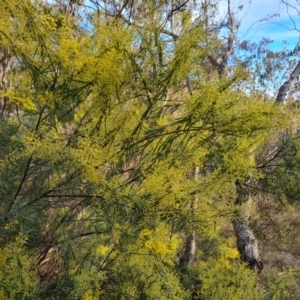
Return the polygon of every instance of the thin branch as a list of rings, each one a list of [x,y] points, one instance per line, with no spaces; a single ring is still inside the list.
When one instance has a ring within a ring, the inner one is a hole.
[[[266,156],[265,156],[263,160],[260,161],[256,167],[258,169],[260,169],[266,167],[270,167],[270,163],[276,159],[277,158],[278,158],[281,153],[285,150],[286,146],[284,145],[280,148],[278,148],[273,151]],[[262,161],[264,160],[265,162]]]
[[[42,195],[27,203],[26,206],[28,206],[34,203],[43,198],[48,196],[49,194],[53,192],[58,188],[69,182],[76,177],[77,173],[78,172],[76,172],[72,174],[69,178],[62,182],[58,184],[53,188],[43,193]]]
[[[64,194],[46,194],[42,197],[55,198],[95,198],[104,200],[103,196],[96,195],[84,194],[76,194],[72,195]]]
[[[187,4],[190,0],[188,0],[186,1],[180,5],[174,8],[172,8],[172,9],[169,13],[167,17],[168,20],[175,12],[179,10]]]
[[[123,5],[119,12],[118,13],[117,17],[119,17],[120,16],[127,5],[129,1],[130,0],[126,0]]]
[[[158,134],[150,135],[144,137],[139,140],[136,141],[129,145],[124,147],[123,149],[126,150],[133,146],[134,146],[141,143],[149,140],[153,140],[154,138],[166,136],[174,134],[182,134],[190,132],[194,132],[196,131],[203,130],[203,128],[199,128],[198,127],[194,128],[184,129],[176,130],[172,131]]]
[[[104,232],[102,231],[92,231],[94,232],[89,232],[81,233],[81,234],[70,237],[70,239],[74,240],[75,239],[87,236],[100,234],[104,234]]]
[[[110,12],[106,11],[105,10],[105,15],[108,16],[115,18],[119,18],[129,25],[134,26],[141,27],[143,26],[137,26],[135,22],[132,22],[129,20],[123,15],[119,13],[120,14],[114,14]],[[170,31],[165,29],[160,29],[161,33],[171,36],[172,38],[176,40],[179,36],[180,35],[175,34]]]
[[[18,188],[13,200],[8,211],[10,211],[10,210],[13,205],[14,201],[18,196],[26,179],[30,166],[31,163],[33,158],[33,154],[31,154],[27,162],[26,168],[21,181]],[[40,114],[39,115],[38,121],[35,128],[34,132],[34,136],[32,142],[34,142],[38,128],[39,128],[42,118],[43,113],[45,108],[45,105],[41,110]]]

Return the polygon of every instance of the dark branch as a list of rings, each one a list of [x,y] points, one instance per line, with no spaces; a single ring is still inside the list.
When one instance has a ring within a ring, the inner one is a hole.
[[[33,158],[33,154],[31,154],[27,162],[26,168],[20,183],[16,193],[12,202],[10,206],[8,212],[12,208],[14,201],[18,196],[21,190],[23,185],[26,180],[27,176],[30,166],[31,163]],[[36,135],[37,132],[39,127],[42,120],[42,116],[45,108],[45,105],[41,110],[39,116],[34,132],[34,136],[32,142],[34,142]]]
[[[187,4],[190,0],[188,0],[186,1],[180,5],[172,9],[168,15],[167,19],[168,18],[169,19],[175,12],[179,10]]]
[[[96,198],[104,200],[102,199],[105,199],[101,196],[96,195],[82,194],[76,194],[72,195],[64,194],[46,194],[42,197],[57,198]]]

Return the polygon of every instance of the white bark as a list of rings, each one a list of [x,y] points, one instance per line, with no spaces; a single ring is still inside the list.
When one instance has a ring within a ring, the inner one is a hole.
[[[13,57],[8,49],[5,48],[0,50],[0,91],[3,91],[9,84],[8,78],[10,73],[11,73],[11,68],[13,60]],[[4,112],[6,108],[6,104],[7,100],[6,97],[1,97],[0,95],[0,117],[4,117]]]
[[[287,94],[290,90],[292,86],[295,82],[296,81],[298,76],[300,73],[300,60],[290,75],[287,81],[285,81],[283,85],[280,87],[276,100],[277,103],[279,104],[283,103],[285,99]]]
[[[258,243],[256,238],[254,234],[249,225],[239,221],[233,221],[237,241],[237,245],[240,255],[241,261],[248,263],[249,267],[259,274],[263,268],[263,263],[260,257],[258,247]]]
[[[214,57],[210,57],[210,61],[213,66],[217,68],[218,73],[220,77],[224,76],[226,74],[226,70],[228,65],[228,60],[230,56],[233,52],[233,47],[235,39],[234,32],[234,24],[232,15],[231,10],[231,4],[230,0],[227,1],[228,11],[228,21],[229,35],[227,39],[227,47],[224,51],[222,55]]]

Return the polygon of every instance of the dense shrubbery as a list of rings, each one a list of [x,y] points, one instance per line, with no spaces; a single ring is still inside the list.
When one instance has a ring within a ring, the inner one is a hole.
[[[0,299],[261,299],[278,299],[276,292],[285,290],[279,285],[259,283],[258,276],[242,263],[232,237],[226,239],[220,232],[221,221],[241,220],[256,210],[255,204],[237,203],[237,182],[250,182],[249,189],[253,199],[262,188],[282,199],[297,201],[297,170],[290,165],[299,165],[293,150],[298,148],[297,134],[290,132],[290,140],[278,140],[278,133],[294,128],[294,111],[284,106],[275,106],[273,101],[264,101],[247,90],[240,89],[249,79],[249,72],[232,63],[226,72],[211,58],[223,50],[223,42],[207,19],[204,9],[194,21],[188,10],[172,11],[172,21],[180,26],[172,30],[166,11],[170,8],[165,1],[146,1],[126,5],[116,14],[113,3],[97,11],[72,1],[67,5],[26,0],[22,1],[3,0],[0,9],[0,116]],[[270,167],[268,161],[284,143],[280,168]],[[292,177],[283,177],[287,182],[288,190],[278,183],[288,167]],[[275,141],[280,146],[271,152],[265,148]],[[215,6],[210,3],[209,8],[212,13]]]

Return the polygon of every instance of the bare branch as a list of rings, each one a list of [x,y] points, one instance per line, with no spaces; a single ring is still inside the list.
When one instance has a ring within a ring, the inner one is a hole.
[[[184,7],[190,0],[187,0],[180,5],[176,7],[172,8],[172,9],[168,15],[167,19],[168,18],[169,18],[177,11]]]
[[[115,18],[119,18],[125,22],[127,24],[132,26],[136,26],[136,24],[125,17],[122,13],[114,14],[108,11],[105,11],[105,15],[111,17]],[[165,29],[161,29],[161,33],[171,36],[175,41],[179,36],[170,31]]]
[[[223,76],[226,70],[228,64],[228,60],[229,56],[233,53],[234,33],[234,23],[231,11],[231,4],[230,0],[228,0],[228,6],[229,30],[229,34],[227,42],[227,48],[225,52],[221,56],[217,57],[210,57],[210,61],[212,65],[216,67],[219,75],[221,77]]]

